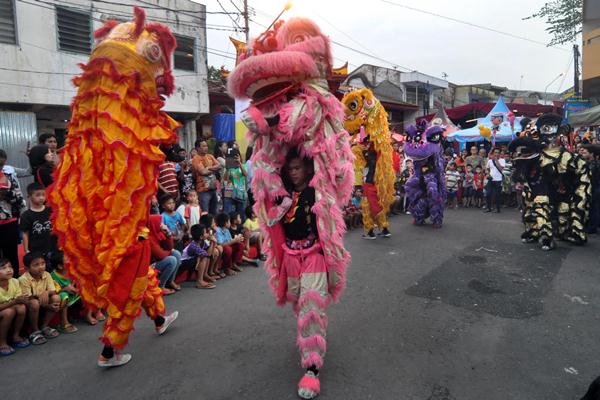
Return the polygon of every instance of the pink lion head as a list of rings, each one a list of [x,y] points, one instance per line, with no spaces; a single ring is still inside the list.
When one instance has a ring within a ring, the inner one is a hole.
[[[284,93],[299,83],[310,79],[325,78],[330,74],[332,63],[329,39],[324,35],[316,24],[307,18],[291,18],[288,22],[280,21],[274,25],[273,29],[266,32],[255,39],[240,63],[228,79],[228,89],[230,94],[237,98],[249,98],[257,102],[267,99],[280,93]]]

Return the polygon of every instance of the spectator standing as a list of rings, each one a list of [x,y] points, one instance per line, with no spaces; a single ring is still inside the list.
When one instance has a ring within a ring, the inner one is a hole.
[[[29,157],[31,171],[35,181],[42,184],[46,187],[50,186],[53,182],[53,170],[56,162],[55,157],[46,144],[40,144],[30,148]]]
[[[15,183],[15,189],[22,193],[19,182],[18,178],[28,177],[31,176],[29,169],[19,168],[6,164],[7,160],[7,153],[2,149],[0,149],[0,172],[2,172],[7,176],[10,181]]]
[[[217,187],[217,173],[222,170],[222,166],[212,155],[208,154],[208,144],[205,140],[201,139],[196,141],[196,149],[198,154],[193,157],[192,162],[192,169],[195,176],[196,186],[196,190],[199,194],[200,203],[202,210],[206,211],[213,215],[217,213],[218,200],[216,191]]]
[[[470,207],[473,205],[474,189],[474,175],[472,166],[469,164],[467,164],[464,176],[463,187],[463,207]]]
[[[482,207],[483,197],[483,193],[485,182],[485,175],[481,166],[477,166],[474,173],[473,177],[474,195],[474,205],[479,208]]]
[[[591,174],[592,195],[589,219],[585,227],[585,231],[590,234],[595,234],[600,226],[600,162],[598,159],[598,155],[594,156],[594,149],[600,154],[600,149],[598,145],[584,144],[582,152],[582,158],[588,163]]]
[[[58,142],[56,136],[52,133],[42,133],[39,137],[39,144],[48,146],[49,150],[51,154],[51,163],[53,167],[57,165],[59,157],[58,156]]]
[[[194,177],[190,160],[184,160],[179,164],[181,168],[178,174],[178,177],[180,189],[180,194],[184,196],[191,191],[195,192]]]
[[[450,207],[458,208],[458,203],[457,194],[461,177],[460,178],[460,173],[456,170],[456,166],[454,162],[449,162],[447,166],[446,174],[445,178],[446,182],[446,189],[447,193],[448,205]]]
[[[254,206],[254,200],[252,190],[252,181],[254,173],[252,162],[253,146],[248,146],[246,150],[245,159],[246,161],[244,165],[245,166],[248,197],[248,206]]]
[[[199,203],[197,192],[193,190],[186,193],[186,203],[181,204],[177,209],[177,213],[181,215],[185,220],[189,232],[192,226],[200,223],[200,218],[203,213]]]
[[[40,183],[34,182],[28,185],[27,190],[30,206],[21,216],[20,223],[20,229],[23,235],[23,249],[25,254],[32,252],[42,253],[48,262],[52,247],[52,224],[50,220],[51,213],[51,209],[45,205],[46,199],[45,188]],[[52,272],[51,266],[47,271]]]
[[[166,155],[165,161],[159,165],[158,185],[159,191],[159,196],[168,195],[172,196],[177,203],[180,198],[179,185],[177,169],[177,161],[181,161],[178,155],[170,148],[163,149]]]
[[[496,212],[500,213],[502,186],[502,182],[504,177],[502,172],[505,166],[505,161],[500,156],[500,149],[494,147],[489,155],[489,159],[487,162],[487,168],[486,172],[488,176],[488,183],[486,187],[486,210],[483,212],[492,212],[492,202],[495,202]]]
[[[238,212],[241,216],[245,211],[247,200],[246,172],[244,166],[241,162],[241,158],[239,152],[233,157],[233,167],[227,168],[224,179],[225,187],[230,190],[230,197],[224,196],[224,212],[229,214],[233,212]]]
[[[474,171],[479,165],[483,170],[484,166],[483,161],[483,157],[479,155],[477,147],[474,145],[470,147],[470,153],[465,159],[466,164],[470,164]]]
[[[22,212],[26,211],[26,204],[22,196],[15,178],[6,175],[0,170],[0,251],[2,258],[7,258],[10,262],[14,270],[13,273],[14,277],[19,277],[19,259],[18,254],[19,236],[18,219]]]

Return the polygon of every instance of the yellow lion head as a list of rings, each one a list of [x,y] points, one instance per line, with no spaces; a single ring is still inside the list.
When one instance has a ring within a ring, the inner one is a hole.
[[[344,104],[346,117],[344,124],[345,129],[352,135],[357,134],[361,127],[366,125],[370,113],[379,102],[374,96],[371,90],[364,88],[349,92],[343,97],[342,102]]]

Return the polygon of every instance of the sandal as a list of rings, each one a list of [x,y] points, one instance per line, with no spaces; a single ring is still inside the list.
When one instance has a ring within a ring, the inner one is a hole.
[[[7,345],[5,346],[1,346],[0,349],[0,356],[4,357],[5,356],[9,356],[15,353],[15,349]]]
[[[104,321],[106,320],[106,316],[101,312],[97,314],[96,313],[95,319],[100,322]]]
[[[220,278],[222,279],[227,277],[227,274],[223,273],[225,272],[220,272],[219,275]]]
[[[78,328],[71,324],[65,324],[67,325],[61,326],[59,328],[60,333],[66,334],[70,334],[74,333],[78,331]]]
[[[44,336],[41,331],[35,331],[29,336],[29,340],[31,344],[36,345],[46,344],[47,340]]]
[[[43,335],[46,339],[52,339],[58,337],[60,334],[57,330],[48,326],[44,328],[41,331]]]
[[[217,287],[214,284],[210,283],[209,284],[201,285],[203,284],[198,284],[197,283],[196,288],[201,289],[213,289]]]
[[[168,286],[172,289],[176,291],[180,291],[181,290],[181,286],[174,282],[170,282]]]
[[[238,266],[234,265],[233,265],[231,269],[236,272],[242,272],[242,268],[241,270]]]
[[[22,340],[14,341],[13,340],[13,345],[15,349],[21,349],[29,347],[31,344],[29,340],[25,339],[20,339]]]

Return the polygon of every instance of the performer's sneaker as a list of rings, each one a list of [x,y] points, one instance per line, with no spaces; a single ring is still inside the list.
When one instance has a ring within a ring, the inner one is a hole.
[[[302,399],[310,400],[315,398],[319,395],[320,391],[320,381],[318,376],[312,371],[307,371],[300,381],[298,385],[298,396]]]
[[[391,236],[391,234],[389,230],[387,229],[389,228],[384,228],[381,232],[381,236],[385,238],[390,238]]]
[[[362,235],[362,238],[368,240],[375,240],[376,238],[376,236],[372,229],[367,233]]]
[[[170,325],[177,319],[178,315],[178,311],[175,311],[166,317],[165,316],[165,321],[160,327],[156,327],[157,334],[160,335],[164,334],[167,330]]]
[[[127,353],[121,353],[115,352],[114,356],[110,358],[106,358],[101,355],[98,360],[97,365],[102,368],[108,368],[121,366],[127,364],[132,359],[132,355]]]

